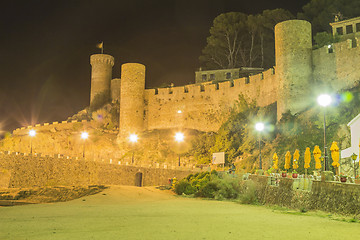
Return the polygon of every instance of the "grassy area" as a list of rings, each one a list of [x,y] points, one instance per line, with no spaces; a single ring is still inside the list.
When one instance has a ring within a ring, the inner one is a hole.
[[[98,194],[67,202],[7,207],[0,207],[0,239],[155,239],[276,239],[280,238],[303,239],[351,239],[360,233],[359,225],[345,221],[336,221],[329,217],[324,217],[320,214],[302,213],[291,214],[289,210],[250,205],[242,205],[237,203],[225,201],[215,201],[178,197],[167,191],[161,191],[154,188],[142,188],[123,186],[114,186]]]

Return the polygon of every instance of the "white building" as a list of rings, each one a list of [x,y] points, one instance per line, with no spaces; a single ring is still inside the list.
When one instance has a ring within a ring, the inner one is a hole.
[[[341,151],[341,158],[345,158],[350,157],[354,153],[359,156],[359,152],[360,128],[360,114],[359,114],[346,125],[350,127],[351,135],[351,147]]]

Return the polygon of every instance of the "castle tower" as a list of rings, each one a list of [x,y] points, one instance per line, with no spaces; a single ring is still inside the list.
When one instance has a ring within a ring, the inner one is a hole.
[[[119,134],[123,136],[127,136],[132,133],[138,133],[144,130],[144,106],[145,84],[145,66],[141,64],[135,63],[122,64],[121,77],[120,104]]]
[[[278,88],[277,115],[278,120],[280,120],[283,113],[289,110],[293,114],[305,109],[311,102],[310,97],[310,83],[312,80],[312,46],[311,25],[309,22],[302,20],[289,20],[277,24],[275,27],[275,38],[276,76],[279,84]]]
[[[120,78],[116,78],[111,80],[111,99],[113,103],[115,101],[120,102],[120,92],[121,84],[121,80]]]
[[[94,54],[90,56],[90,63],[92,67],[91,76],[91,87],[90,106],[97,94],[105,94],[107,98],[108,97],[110,96],[110,82],[112,78],[112,68],[114,65],[114,57],[111,56],[106,54]]]

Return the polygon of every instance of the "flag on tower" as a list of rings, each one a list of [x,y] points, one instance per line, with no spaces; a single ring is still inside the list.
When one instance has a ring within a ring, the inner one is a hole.
[[[99,43],[95,46],[100,49],[101,49],[101,53],[103,53],[103,42]]]

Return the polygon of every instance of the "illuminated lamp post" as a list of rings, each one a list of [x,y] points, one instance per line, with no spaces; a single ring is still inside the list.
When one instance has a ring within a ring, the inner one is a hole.
[[[132,154],[132,165],[134,162],[134,145],[138,140],[138,136],[135,134],[130,134],[129,139],[129,140],[132,144],[133,149]]]
[[[184,141],[184,134],[180,132],[177,132],[175,135],[175,141],[179,143],[179,144]],[[181,164],[180,159],[180,153],[179,151],[178,158],[178,166],[180,167]]]
[[[261,133],[264,129],[265,125],[264,127],[264,123],[260,122],[258,123],[256,123],[255,128],[259,133],[259,169],[262,170],[262,166],[261,153]]]
[[[35,137],[36,133],[36,131],[32,129],[31,129],[28,134],[29,134],[30,138],[30,154],[32,155],[33,150],[32,143],[32,138]]]
[[[354,171],[354,179],[356,179],[356,166],[355,162],[358,156],[354,153],[351,155],[352,161],[353,159]]]
[[[318,95],[317,101],[320,106],[324,107],[323,115],[323,119],[324,137],[324,170],[326,171],[328,170],[327,161],[326,143],[326,107],[330,105],[332,101],[331,96],[327,94],[323,94],[319,96]]]
[[[83,132],[81,133],[81,137],[83,140],[83,158],[85,158],[85,143],[87,138],[88,140],[89,134],[87,132]]]

